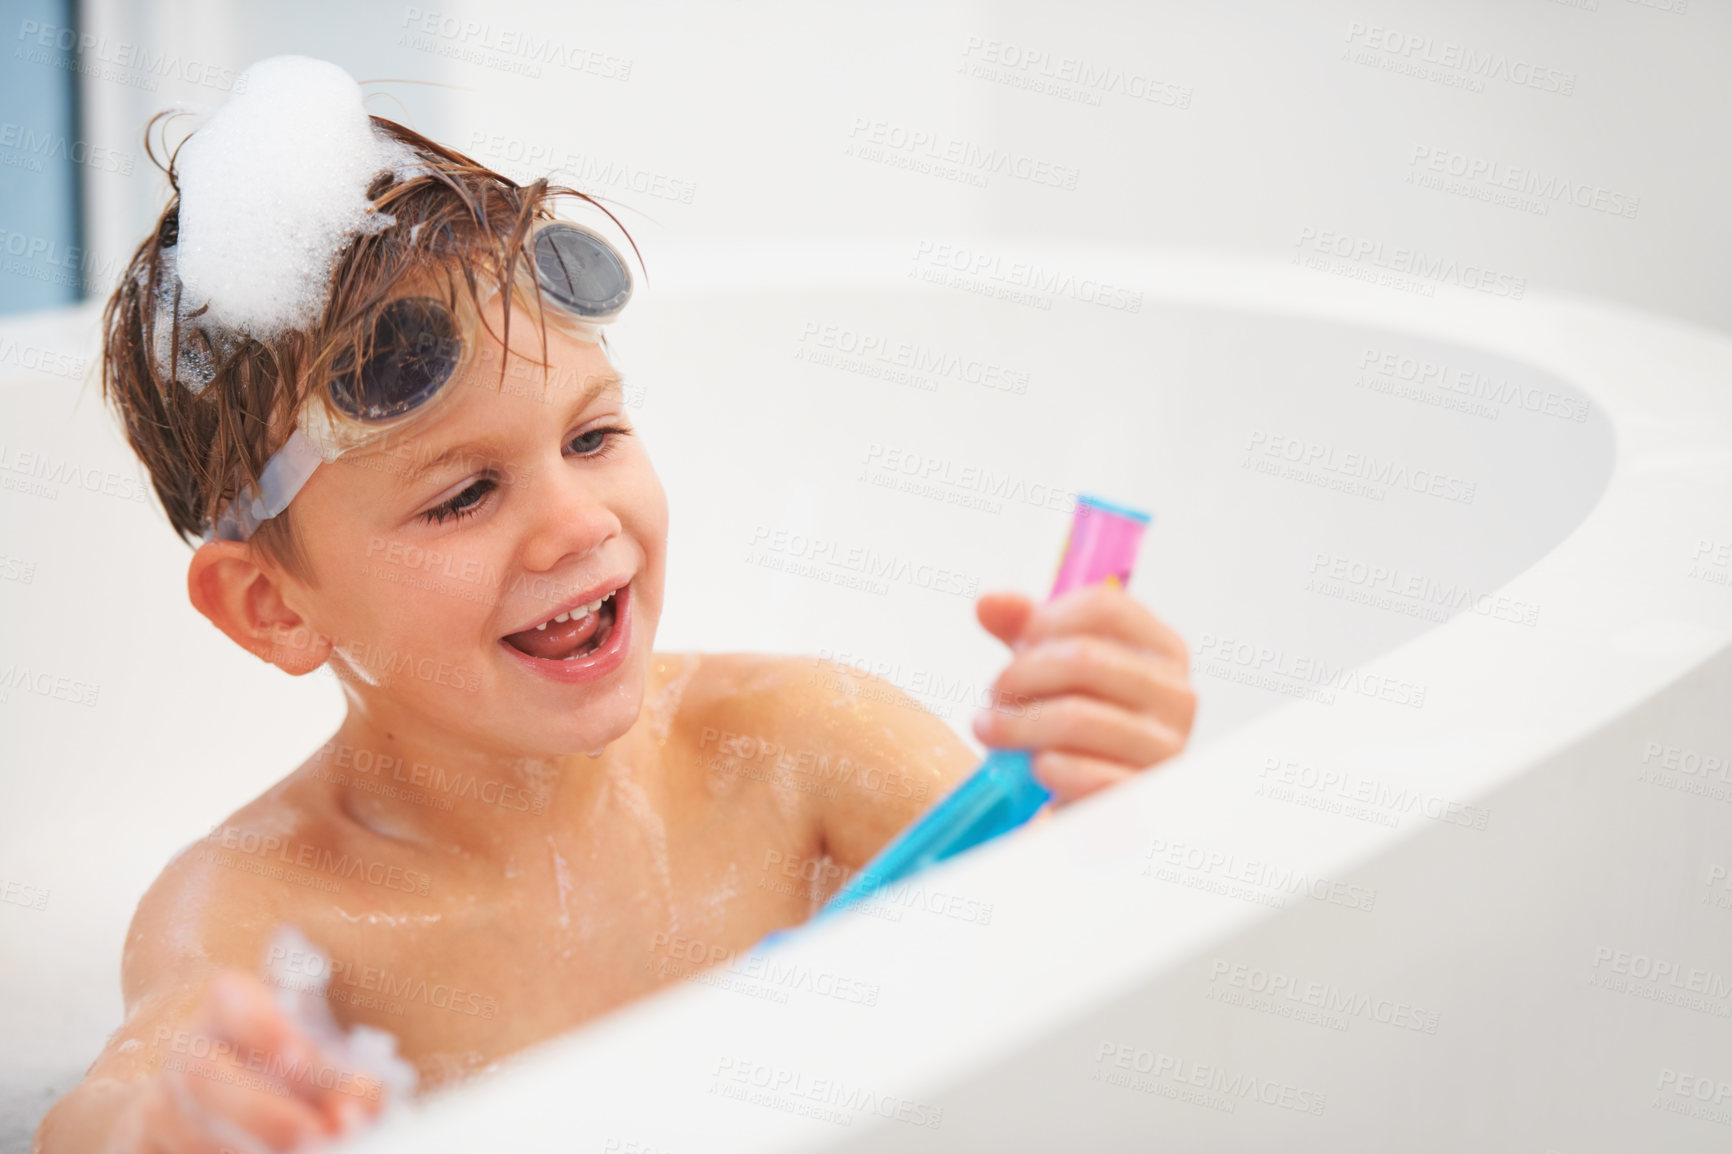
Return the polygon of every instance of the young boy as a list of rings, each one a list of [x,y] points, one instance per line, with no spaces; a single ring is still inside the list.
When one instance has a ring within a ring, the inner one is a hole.
[[[186,581],[192,604],[243,649],[297,677],[329,664],[344,686],[348,716],[324,748],[169,864],[138,906],[123,957],[124,1021],[78,1086],[42,1122],[39,1152],[286,1149],[363,1124],[382,1104],[380,1080],[278,1003],[280,989],[323,979],[337,1023],[389,1030],[425,1088],[443,1085],[648,992],[679,974],[659,946],[674,935],[731,953],[804,919],[895,834],[972,770],[976,757],[944,724],[887,685],[813,685],[808,662],[762,655],[654,653],[665,582],[667,504],[597,333],[630,289],[623,262],[594,233],[557,231],[546,181],[523,187],[390,121],[370,125],[404,159],[365,186],[376,221],[341,246],[311,318],[274,331],[217,321],[222,300],[190,310],[192,189],[182,184],[105,310],[104,384],[176,530],[197,545]],[[1035,773],[1063,805],[1171,756],[1185,744],[1195,707],[1184,643],[1121,589],[1094,586],[1040,607],[1016,593],[980,597],[978,621],[1014,651],[994,694],[973,730],[986,745],[1033,749]],[[763,741],[865,768],[832,791],[804,790],[780,758],[754,757]],[[825,863],[822,884],[804,890],[766,883],[765,861]],[[319,952],[272,946],[283,926],[297,927]]]

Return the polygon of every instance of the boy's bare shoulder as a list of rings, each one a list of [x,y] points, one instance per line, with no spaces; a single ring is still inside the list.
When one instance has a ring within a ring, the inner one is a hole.
[[[900,688],[886,681],[822,659],[761,653],[723,653],[696,655],[657,655],[658,662],[693,670],[682,691],[681,725],[718,727],[725,722],[760,723],[767,731],[745,735],[778,742],[778,734],[798,735],[810,741],[847,743],[863,754],[870,751],[889,761],[908,752],[910,743],[937,753],[965,747],[946,724]]]
[[[326,842],[334,823],[322,809],[323,792],[310,787],[299,770],[225,819],[175,855],[142,897],[129,927],[122,962],[123,995],[128,1005],[167,984],[185,985],[190,977],[231,967],[259,972],[266,944],[279,925],[293,918],[315,892],[287,883],[281,858],[283,847]]]
[[[950,727],[907,693],[880,678],[815,658],[747,653],[703,654],[685,690],[679,723],[700,751],[769,760],[786,773],[809,775],[827,833],[842,860],[869,853],[972,770],[976,757]]]

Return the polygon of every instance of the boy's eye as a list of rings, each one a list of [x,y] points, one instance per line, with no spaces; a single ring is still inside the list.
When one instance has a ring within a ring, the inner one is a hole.
[[[497,485],[492,479],[483,477],[477,479],[463,490],[448,500],[422,513],[419,517],[428,524],[437,524],[451,518],[460,518],[474,513],[483,499]]]
[[[480,477],[454,496],[418,515],[420,520],[429,524],[438,524],[454,518],[460,518],[476,513],[488,494],[498,486],[496,481],[490,477]],[[565,447],[579,457],[592,458],[605,457],[617,438],[630,435],[631,430],[620,427],[601,427],[573,437]]]
[[[615,437],[629,435],[630,430],[617,427],[601,427],[584,433],[577,436],[567,443],[567,448],[572,450],[579,456],[593,457],[603,455],[612,445]]]

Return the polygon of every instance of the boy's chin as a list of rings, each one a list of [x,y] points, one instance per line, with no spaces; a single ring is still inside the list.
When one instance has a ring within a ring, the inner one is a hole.
[[[639,679],[632,694],[614,693],[586,704],[582,709],[561,713],[551,713],[523,720],[524,731],[506,735],[514,744],[527,744],[550,756],[595,755],[630,732],[640,716],[643,696],[643,683]]]

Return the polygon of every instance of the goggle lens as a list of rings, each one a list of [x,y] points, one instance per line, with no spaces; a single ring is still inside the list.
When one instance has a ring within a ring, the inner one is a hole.
[[[352,369],[335,373],[330,390],[335,403],[351,416],[364,421],[381,421],[402,415],[424,404],[451,376],[461,359],[462,345],[454,317],[442,302],[428,297],[406,297],[392,301],[382,309],[373,327],[372,350],[357,375]]]
[[[588,320],[601,321],[612,318],[624,305],[632,292],[630,275],[617,253],[593,234],[569,224],[555,223],[538,229],[532,241],[536,273],[541,289],[567,311]]]
[[[462,358],[462,341],[455,318],[442,302],[429,297],[406,297],[390,302],[380,312],[373,329],[372,350],[357,375],[352,368],[338,368],[331,385],[333,401],[351,417],[372,423],[400,416],[427,402],[451,377]],[[598,236],[574,225],[553,222],[536,230],[532,242],[534,268],[540,288],[563,310],[586,321],[601,323],[617,315],[631,295],[631,278],[619,255]]]

